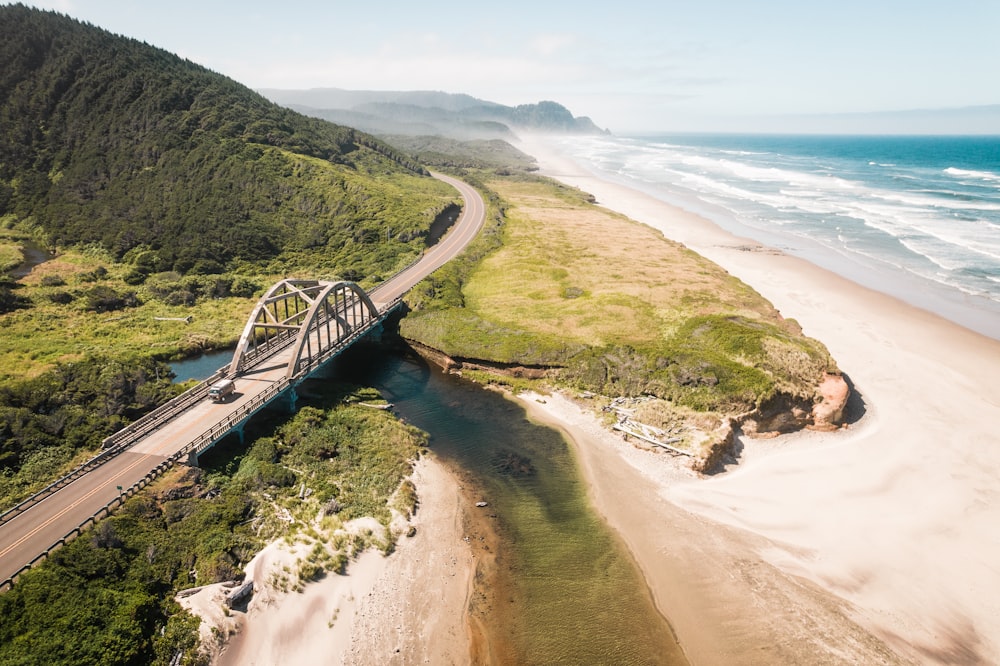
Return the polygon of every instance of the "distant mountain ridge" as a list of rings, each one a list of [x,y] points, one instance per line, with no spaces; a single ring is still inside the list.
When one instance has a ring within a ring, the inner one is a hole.
[[[353,127],[372,134],[440,135],[463,139],[474,138],[513,138],[518,130],[584,134],[606,133],[587,116],[574,117],[570,111],[557,102],[547,101],[511,107],[462,94],[447,93],[438,91],[356,91],[333,88],[315,88],[305,90],[261,89],[257,91],[272,101],[303,113]]]

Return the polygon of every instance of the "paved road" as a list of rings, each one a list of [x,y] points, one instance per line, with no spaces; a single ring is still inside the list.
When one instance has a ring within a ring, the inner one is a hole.
[[[485,204],[479,193],[465,182],[440,174],[433,174],[439,179],[456,188],[461,194],[465,203],[460,216],[451,230],[441,241],[427,251],[419,262],[398,274],[392,279],[372,290],[370,295],[377,306],[381,306],[404,294],[428,275],[458,255],[477,236],[485,221]]]
[[[74,481],[0,526],[0,582],[8,578],[114,499],[119,493],[117,487],[128,488],[190,442],[226,417],[228,412],[234,412],[284,377],[292,351],[290,347],[279,352],[269,361],[240,376],[235,399],[221,404],[205,400],[194,405],[165,426],[154,431],[121,454]],[[377,306],[382,307],[405,293],[426,276],[459,254],[477,234],[485,221],[485,204],[478,192],[464,182],[439,174],[433,175],[458,189],[465,201],[461,215],[447,235],[416,263],[373,290],[370,295]]]

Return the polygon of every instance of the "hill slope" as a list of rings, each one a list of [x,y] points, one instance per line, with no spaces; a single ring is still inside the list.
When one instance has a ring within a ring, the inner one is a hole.
[[[35,223],[53,246],[96,242],[120,259],[133,250],[153,250],[150,270],[211,271],[229,263],[273,258],[288,251],[319,250],[339,256],[341,265],[354,266],[359,273],[393,268],[396,255],[419,253],[419,238],[453,195],[385,143],[361,132],[304,116],[276,105],[234,81],[161,50],[55,14],[15,5],[0,7],[0,121],[0,214]],[[390,228],[389,246],[379,253],[350,251],[350,247],[384,241]]]

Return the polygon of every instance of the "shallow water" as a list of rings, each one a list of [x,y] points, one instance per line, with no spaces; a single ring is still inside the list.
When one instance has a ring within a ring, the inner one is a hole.
[[[685,663],[668,624],[655,608],[644,581],[627,549],[590,506],[570,444],[557,431],[531,423],[522,407],[496,393],[428,366],[421,358],[380,353],[350,355],[339,367],[341,375],[358,383],[376,386],[404,420],[431,434],[429,447],[445,462],[459,467],[464,483],[474,485],[473,495],[485,502],[498,540],[498,575],[489,596],[494,600],[484,619],[494,639],[503,642],[519,664],[658,664]]]
[[[52,258],[52,255],[32,241],[26,240],[21,242],[24,259],[21,264],[12,269],[9,273],[10,277],[15,280],[19,280],[31,273],[34,267]]]
[[[201,381],[209,377],[222,367],[228,365],[231,361],[234,353],[234,349],[207,352],[199,356],[172,363],[171,368],[175,375],[174,382],[179,383],[192,379]]]

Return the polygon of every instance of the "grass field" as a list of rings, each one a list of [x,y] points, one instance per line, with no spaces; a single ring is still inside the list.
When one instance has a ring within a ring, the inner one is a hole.
[[[17,294],[30,298],[34,306],[2,315],[4,333],[0,351],[0,382],[10,379],[35,376],[51,368],[57,363],[78,360],[92,354],[154,355],[164,358],[232,344],[238,338],[255,299],[234,297],[205,300],[192,307],[182,305],[170,306],[146,293],[145,286],[131,287],[121,279],[129,266],[113,264],[103,252],[96,250],[85,251],[71,250],[36,267],[23,281]],[[121,293],[135,291],[141,305],[105,312],[89,311],[86,295],[96,286],[105,286]],[[54,302],[51,297],[60,293],[70,294],[72,301],[67,303]],[[95,271],[103,266],[108,274],[94,280]],[[190,323],[179,321],[190,316]]]

